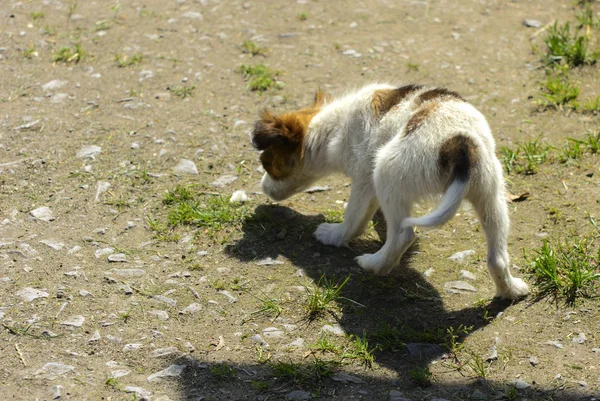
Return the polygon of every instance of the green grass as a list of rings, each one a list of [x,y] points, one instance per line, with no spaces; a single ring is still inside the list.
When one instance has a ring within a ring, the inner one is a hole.
[[[532,141],[528,141],[517,145],[516,150],[505,147],[501,147],[501,157],[505,170],[509,173],[514,172],[529,175],[537,173],[539,165],[547,161],[551,146],[541,143],[541,136]]]
[[[172,232],[172,227],[161,221],[148,216],[147,221],[148,228],[153,232],[153,238],[160,241],[169,242],[176,242],[180,239],[180,235]]]
[[[181,98],[182,99],[193,96],[194,91],[196,87],[195,85],[188,86],[182,85],[177,85],[179,86],[170,87],[169,90],[171,92],[176,96]]]
[[[546,53],[544,60],[547,65],[566,65],[570,68],[590,64],[594,64],[598,58],[598,52],[590,52],[588,47],[589,43],[589,38],[585,35],[580,35],[579,29],[571,29],[570,22],[560,26],[556,21],[548,30],[543,39],[546,46]]]
[[[343,359],[349,359],[354,360],[359,362],[363,365],[367,367],[372,368],[374,361],[374,352],[379,348],[370,346],[367,338],[364,333],[362,337],[355,335],[351,335],[352,340],[348,348],[347,348],[342,356]]]
[[[329,353],[337,355],[341,354],[342,350],[341,346],[335,343],[327,333],[321,335],[317,341],[311,346],[311,348],[322,353]]]
[[[420,368],[412,369],[410,372],[412,381],[418,386],[422,388],[428,387],[433,383],[431,383],[433,375],[432,374],[428,367]]]
[[[324,276],[322,276],[317,284],[317,286],[310,289],[306,287],[308,301],[306,307],[309,320],[313,320],[321,316],[326,313],[330,313],[334,314],[338,309],[337,303],[348,299],[340,295],[340,293],[343,287],[348,283],[350,276],[341,282],[335,284]]]
[[[105,385],[117,391],[121,391],[122,387],[122,386],[115,378],[111,377],[110,377],[105,380]]]
[[[314,385],[329,377],[334,373],[334,369],[340,364],[335,361],[329,361],[321,359],[313,355],[313,360],[309,363],[300,364],[291,362],[285,362],[281,361],[271,364],[270,368],[272,373],[278,378],[286,380],[290,380],[297,384],[306,385]]]
[[[578,298],[595,298],[599,296],[600,284],[600,248],[596,248],[591,237],[580,237],[562,244],[552,245],[546,240],[539,250],[534,250],[531,255],[524,251],[524,255],[528,265],[528,272],[534,280],[537,290],[537,299],[551,297],[556,302],[563,301],[569,305],[575,304]]]
[[[245,40],[247,41],[244,41],[241,47],[242,47],[242,52],[245,53],[251,54],[253,56],[262,56],[266,55],[267,49],[259,47],[253,42],[249,40]]]
[[[584,102],[581,106],[583,112],[587,112],[589,113],[596,114],[600,113],[600,96],[595,97],[597,98],[590,99]]]
[[[306,12],[302,12],[298,15],[298,19],[301,21],[306,21],[308,18],[308,13]]]
[[[580,93],[579,87],[574,83],[569,80],[568,74],[564,73],[549,73],[546,80],[543,84],[541,91],[542,100],[540,102],[541,105],[545,107],[553,107],[559,109],[567,107],[577,109],[579,105],[576,101]]]
[[[248,87],[251,91],[255,91],[262,93],[272,88],[276,89],[280,87],[276,79],[279,73],[279,72],[272,70],[263,64],[248,65],[242,64],[239,70],[248,82]]]
[[[210,371],[215,379],[222,381],[230,380],[236,377],[236,370],[233,368],[225,364],[214,364],[210,366]]]
[[[122,68],[130,66],[141,63],[143,59],[143,54],[138,52],[131,55],[121,53],[115,54],[114,59],[118,67]]]
[[[565,146],[561,149],[559,149],[558,159],[560,163],[567,164],[577,164],[585,152],[585,146],[581,141],[573,140],[568,138]]]
[[[79,43],[75,43],[69,46],[64,46],[60,48],[58,52],[54,53],[52,57],[53,62],[74,63],[78,63],[86,57],[86,53],[83,49]]]
[[[254,296],[256,298],[260,301],[262,306],[257,310],[251,313],[251,315],[265,315],[272,316],[272,322],[280,316],[282,312],[282,308],[279,304],[279,300],[275,298],[264,297]]]
[[[475,374],[478,378],[486,379],[488,375],[487,372],[487,363],[483,357],[478,354],[474,354],[471,360],[468,361],[467,364]]]
[[[44,12],[40,11],[32,11],[30,14],[31,17],[33,21],[36,21],[44,18],[45,16]]]

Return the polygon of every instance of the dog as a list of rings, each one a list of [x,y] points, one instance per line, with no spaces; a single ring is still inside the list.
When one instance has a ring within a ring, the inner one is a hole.
[[[260,159],[265,172],[261,182],[263,192],[275,201],[281,201],[307,188],[317,180],[334,172],[341,172],[352,178],[351,191],[343,222],[338,224],[322,223],[314,233],[317,240],[326,245],[342,246],[364,233],[375,212],[380,208],[387,224],[387,237],[379,252],[358,256],[356,260],[363,270],[385,276],[398,264],[402,256],[415,240],[414,227],[437,227],[453,218],[464,198],[471,202],[485,231],[488,246],[487,265],[495,284],[497,297],[513,300],[529,294],[528,286],[524,281],[511,275],[507,247],[509,221],[502,167],[495,154],[495,143],[485,117],[457,93],[446,89],[412,84],[400,86],[385,84],[372,84],[333,100],[321,91],[317,92],[312,107],[276,115],[264,110],[252,131],[252,145],[261,152]],[[423,217],[410,217],[413,203],[440,195],[441,199],[438,208]]]

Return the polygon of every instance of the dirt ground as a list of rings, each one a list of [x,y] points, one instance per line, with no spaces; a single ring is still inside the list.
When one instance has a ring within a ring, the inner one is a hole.
[[[0,12],[0,392],[5,400],[273,400],[296,399],[347,400],[592,400],[600,397],[600,307],[596,299],[569,306],[531,297],[514,304],[493,301],[493,284],[487,273],[485,240],[472,209],[465,205],[451,223],[436,230],[419,232],[419,241],[390,277],[381,279],[362,272],[352,258],[382,245],[374,231],[344,250],[317,244],[311,233],[321,221],[340,217],[351,186],[348,177],[335,176],[320,182],[325,191],[301,194],[275,205],[259,192],[260,162],[248,139],[252,124],[264,107],[278,112],[308,105],[319,88],[336,96],[369,82],[416,83],[444,86],[460,93],[488,118],[499,147],[537,138],[556,146],[599,128],[598,115],[536,109],[542,80],[540,28],[525,27],[523,19],[572,21],[576,7],[571,0],[293,1],[158,0],[134,1],[3,0]],[[515,274],[527,279],[523,254],[539,248],[544,240],[559,241],[595,232],[589,218],[600,218],[600,169],[597,156],[585,155],[578,166],[547,162],[535,175],[507,174],[511,194],[531,193],[525,201],[511,204],[510,250]],[[170,208],[163,201],[165,192],[189,183],[200,198],[230,197],[235,190],[245,190],[251,199],[242,208],[249,217],[217,229],[179,227],[159,237],[150,222],[166,220]],[[350,275],[335,311],[307,320],[308,289],[326,286],[322,275],[335,284]],[[280,87],[261,93],[249,90],[239,66],[260,63],[278,71]],[[600,96],[599,68],[591,65],[573,73],[585,97]],[[357,338],[368,338],[370,348],[403,332],[393,345],[373,351],[374,360],[350,355]],[[470,272],[476,292],[449,293],[445,283],[461,279],[461,269]],[[274,298],[282,308],[279,316],[256,312]],[[182,159],[193,161],[198,174],[186,174],[178,168]],[[241,47],[248,40],[266,51],[253,57]],[[53,60],[61,48],[79,44],[65,61]],[[325,339],[345,351],[321,351],[315,344]],[[465,249],[475,251],[460,264],[448,258]],[[419,386],[418,373],[431,373],[429,386]],[[450,346],[441,344],[451,327],[457,334]]]

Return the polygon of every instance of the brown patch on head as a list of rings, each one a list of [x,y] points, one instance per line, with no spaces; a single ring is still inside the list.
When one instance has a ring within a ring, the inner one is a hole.
[[[420,127],[429,115],[436,111],[440,106],[440,102],[429,102],[421,107],[412,114],[406,125],[405,130],[405,135],[410,135]]]
[[[425,91],[421,93],[415,98],[414,102],[415,106],[419,106],[424,103],[433,100],[441,101],[444,100],[453,100],[466,101],[459,94],[453,91],[443,88],[433,88]]]
[[[385,114],[393,107],[400,103],[400,102],[411,94],[421,89],[421,85],[410,84],[394,89],[384,89],[375,91],[371,101],[372,113],[378,118],[382,117]]]
[[[287,113],[277,117],[265,110],[261,115],[261,119],[256,122],[252,136],[252,143],[256,149],[264,151],[260,157],[263,167],[272,178],[277,179],[286,178],[302,167],[303,155],[303,145],[309,123],[319,110],[313,108]]]
[[[471,167],[476,163],[478,158],[476,145],[472,139],[464,135],[459,134],[446,140],[442,145],[439,152],[438,162],[438,166],[441,173],[452,172],[452,177],[464,180],[468,178]]]

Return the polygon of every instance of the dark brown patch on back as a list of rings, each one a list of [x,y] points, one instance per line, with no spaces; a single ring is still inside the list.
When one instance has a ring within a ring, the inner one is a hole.
[[[425,91],[421,93],[415,98],[414,102],[415,106],[419,106],[422,104],[431,100],[439,100],[450,99],[462,101],[465,101],[459,94],[453,91],[443,88],[433,88]]]
[[[373,95],[371,103],[373,114],[378,118],[382,117],[385,114],[393,107],[411,94],[423,88],[422,85],[409,84],[395,89],[384,89],[375,91]]]
[[[439,151],[438,166],[441,173],[452,172],[451,178],[456,179],[467,180],[472,166],[476,163],[478,157],[476,146],[472,139],[464,135],[457,135],[450,138],[443,143]]]
[[[405,128],[405,135],[407,136],[411,134],[415,131],[422,125],[426,118],[438,109],[440,105],[439,102],[430,102],[417,109],[412,115],[408,121]]]

